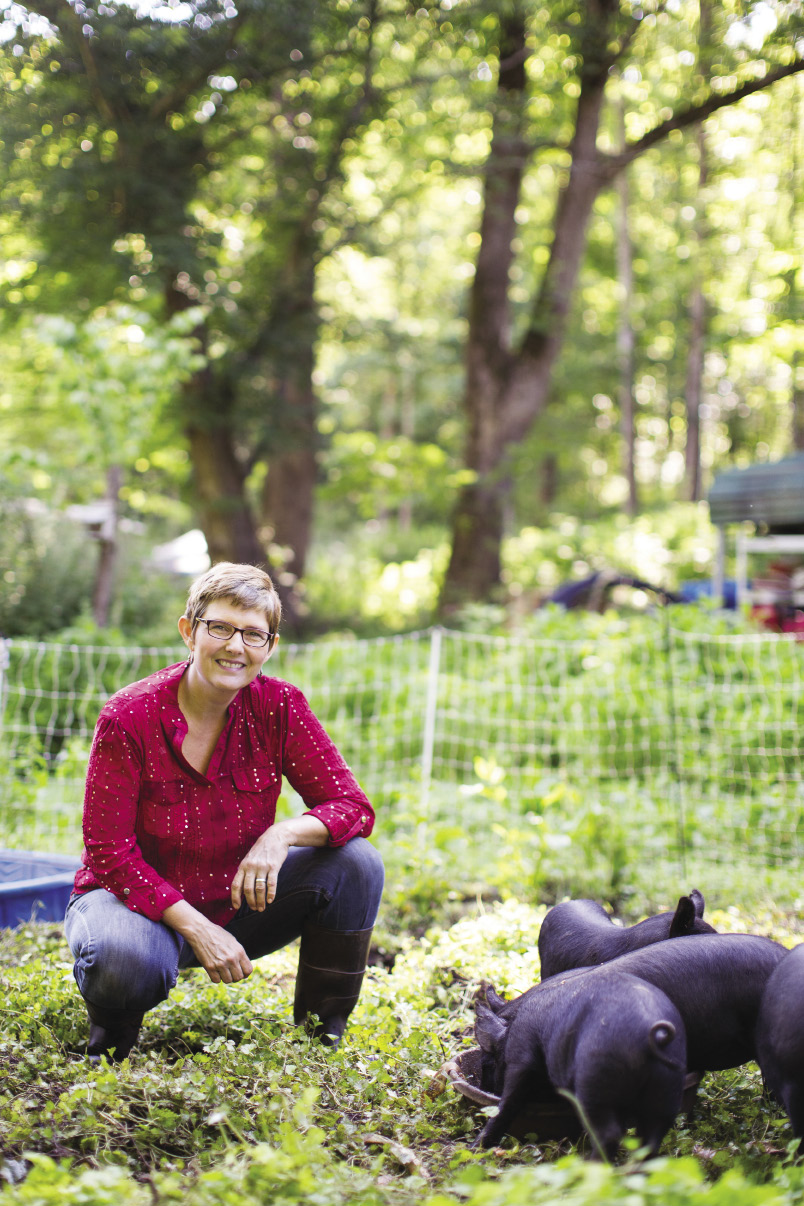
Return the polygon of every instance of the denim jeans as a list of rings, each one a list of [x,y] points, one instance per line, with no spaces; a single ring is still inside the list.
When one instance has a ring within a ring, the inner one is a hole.
[[[71,898],[65,917],[66,938],[75,959],[74,975],[83,998],[102,1009],[145,1012],[166,998],[175,984],[180,969],[200,966],[189,944],[171,927],[133,912],[103,888]],[[384,870],[379,854],[366,840],[357,836],[341,847],[292,847],[279,873],[275,900],[262,913],[251,910],[245,903],[225,928],[236,937],[252,960],[283,947],[300,936],[306,920],[331,930],[364,930],[374,925],[383,888]]]

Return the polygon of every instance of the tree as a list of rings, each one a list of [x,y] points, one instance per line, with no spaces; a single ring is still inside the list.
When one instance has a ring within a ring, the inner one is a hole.
[[[794,451],[804,452],[804,350],[801,341],[804,289],[798,279],[799,275],[794,267],[788,274],[787,314],[798,337],[791,358],[791,419],[792,447]],[[787,182],[789,194],[789,232],[793,246],[800,246],[802,205],[802,190],[804,150],[802,143],[802,118],[804,114],[804,100],[800,87],[793,96],[790,111],[789,139],[792,158]]]
[[[687,500],[697,502],[702,496],[701,465],[701,411],[708,318],[708,308],[703,277],[703,257],[706,246],[706,189],[709,171],[709,156],[704,122],[699,122],[693,131],[698,153],[698,193],[693,237],[695,262],[694,278],[689,303],[689,333],[685,395],[686,419],[685,469],[685,491]],[[699,0],[699,69],[707,78],[711,70],[710,58],[712,14],[710,0]]]
[[[197,372],[201,357],[186,337],[192,313],[177,316],[170,324],[158,324],[150,314],[121,306],[102,308],[78,323],[63,316],[43,316],[6,331],[4,346],[4,393],[0,411],[5,455],[0,462],[4,476],[29,503],[36,504],[42,486],[47,486],[51,514],[56,514],[68,501],[95,502],[102,493],[104,505],[95,507],[91,526],[99,549],[92,591],[93,618],[100,627],[107,626],[115,583],[121,499],[128,478],[127,467],[144,463],[154,429],[178,388]],[[36,430],[35,449],[29,434]]]
[[[626,511],[631,518],[636,515],[638,508],[635,456],[636,425],[635,420],[636,402],[634,388],[635,361],[634,292],[633,246],[629,227],[630,191],[627,171],[623,170],[616,179],[618,198],[617,251],[617,272],[621,295],[621,303],[617,335],[620,409],[624,457],[624,474],[627,485]],[[625,127],[622,101],[617,106],[620,131],[620,146],[624,150],[625,138]]]
[[[318,323],[314,290],[317,265],[324,252],[327,201],[338,186],[349,141],[382,101],[373,79],[378,30],[392,43],[393,25],[375,0],[358,5],[245,1],[236,11],[227,0],[198,0],[176,20],[136,12],[127,5],[42,0],[35,10],[50,26],[22,29],[13,57],[7,60],[4,113],[10,201],[35,233],[42,251],[26,287],[61,279],[50,304],[64,306],[68,289],[85,306],[129,291],[167,317],[200,304],[204,319],[194,331],[206,354],[205,366],[183,387],[178,402],[194,470],[194,501],[213,559],[265,561],[269,544],[275,551],[279,585],[294,619],[293,582],[303,571],[310,530],[316,470],[316,402],[312,379]],[[265,484],[259,495],[250,487],[261,465]]]
[[[453,519],[451,555],[439,603],[443,612],[469,599],[486,599],[500,580],[500,554],[510,453],[527,434],[548,400],[553,370],[564,341],[569,311],[584,249],[587,224],[596,198],[638,157],[661,145],[671,134],[694,126],[715,112],[804,69],[804,60],[795,48],[802,31],[798,13],[786,24],[779,12],[776,31],[755,49],[750,44],[752,6],[723,5],[717,15],[717,62],[711,77],[697,93],[671,107],[660,94],[655,100],[653,125],[643,130],[641,113],[632,114],[633,133],[622,150],[604,151],[597,140],[613,69],[626,59],[659,54],[661,32],[673,20],[665,3],[636,4],[626,0],[591,0],[583,9],[557,1],[536,11],[519,0],[501,10],[496,26],[498,77],[489,154],[484,171],[484,203],[477,263],[470,299],[464,403],[467,426],[465,461],[474,478],[460,493]],[[534,149],[526,118],[532,95],[527,63],[537,56],[543,77],[559,55],[565,74],[563,93],[575,99],[571,116],[562,104],[553,106],[569,133],[548,142],[563,149],[550,243],[541,281],[520,329],[514,332],[509,285],[516,215],[524,177]]]
[[[231,70],[246,78],[249,43],[258,37],[255,25],[264,15],[270,50],[261,60],[265,78],[287,75],[287,6],[246,5],[240,15],[227,5],[201,1],[184,20],[171,22],[137,14],[128,6],[70,4],[65,0],[42,0],[21,31],[14,58],[5,66],[8,78],[3,117],[12,205],[40,243],[40,253],[29,283],[43,297],[46,280],[52,308],[63,308],[71,302],[85,308],[128,293],[169,317],[210,297],[204,281],[220,240],[193,212],[201,179],[219,161],[225,141],[237,132],[219,120],[228,111],[215,80],[236,81]],[[220,528],[228,533],[227,553],[245,561],[263,557],[246,505],[226,392],[216,387],[217,367],[208,363],[183,389],[183,425],[192,452],[200,512],[214,552],[221,556]],[[205,322],[196,331],[203,344],[209,344]],[[208,395],[218,392],[216,409]]]

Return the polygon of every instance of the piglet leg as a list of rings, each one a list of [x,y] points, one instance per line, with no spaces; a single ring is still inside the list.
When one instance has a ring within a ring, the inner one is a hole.
[[[489,1119],[480,1136],[479,1140],[483,1147],[490,1147],[496,1145],[507,1131],[514,1119],[529,1099],[535,1069],[532,1062],[518,1065],[509,1065],[506,1070],[502,1095],[497,1114]]]

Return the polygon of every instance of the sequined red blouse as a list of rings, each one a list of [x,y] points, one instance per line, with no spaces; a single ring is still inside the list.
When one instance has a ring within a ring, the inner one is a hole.
[[[120,690],[104,707],[97,723],[88,766],[83,819],[85,849],[74,887],[78,893],[104,887],[134,911],[158,921],[167,907],[184,898],[216,924],[226,924],[235,914],[229,893],[239,862],[260,834],[273,823],[283,775],[329,831],[331,846],[343,845],[353,836],[371,834],[375,813],[351,772],[298,688],[278,679],[259,676],[236,695],[205,776],[183,758],[181,748],[188,726],[178,704],[178,685],[187,664],[181,662]]]

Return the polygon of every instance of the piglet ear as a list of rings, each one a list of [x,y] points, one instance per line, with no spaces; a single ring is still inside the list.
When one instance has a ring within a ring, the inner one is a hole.
[[[497,1054],[503,1045],[507,1031],[507,1027],[500,1018],[479,1000],[475,1007],[475,1037],[482,1050],[490,1054]]]
[[[485,984],[485,1000],[488,1005],[495,1013],[499,1013],[507,1002],[505,998],[501,997],[490,984]]]
[[[489,1007],[495,1012],[499,1012],[507,1003],[506,999],[498,995],[492,984],[482,979],[480,986],[476,991],[473,998],[475,1003],[479,1002]]]
[[[696,918],[695,904],[691,896],[682,896],[679,900],[674,916],[671,923],[668,937],[673,938],[691,934]]]
[[[700,920],[703,916],[705,905],[705,900],[703,895],[697,888],[690,891],[690,898],[693,902],[695,910],[695,916]]]

